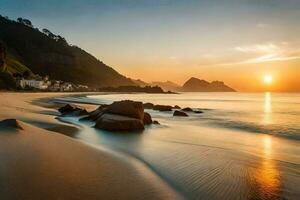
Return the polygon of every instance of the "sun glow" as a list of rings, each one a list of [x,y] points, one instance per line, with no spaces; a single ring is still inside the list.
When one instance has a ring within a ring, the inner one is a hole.
[[[273,80],[273,77],[270,75],[265,75],[264,78],[264,83],[267,84],[271,84]]]

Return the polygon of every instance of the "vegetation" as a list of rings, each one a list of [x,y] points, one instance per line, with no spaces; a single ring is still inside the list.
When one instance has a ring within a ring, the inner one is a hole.
[[[26,71],[30,74],[38,74],[42,76],[49,75],[52,79],[70,82],[77,84],[87,85],[91,87],[114,87],[130,85],[136,85],[133,81],[123,76],[88,53],[78,47],[69,45],[63,37],[55,34],[47,29],[43,29],[42,32],[35,28],[29,19],[18,18],[17,21],[10,20],[4,17],[0,16],[0,43],[2,42],[6,49],[6,72],[16,77],[23,74]]]

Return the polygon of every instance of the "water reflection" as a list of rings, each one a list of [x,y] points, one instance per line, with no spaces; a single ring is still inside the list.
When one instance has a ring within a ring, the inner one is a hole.
[[[270,124],[272,120],[271,121],[272,108],[272,104],[271,93],[267,92],[266,94],[265,92],[264,105],[264,113],[263,117],[264,115],[263,122],[265,124]]]
[[[268,135],[265,135],[262,140],[262,156],[263,156],[262,160],[257,169],[255,175],[256,194],[259,199],[275,199],[279,198],[280,194],[280,176],[279,171],[276,164],[273,159],[273,146],[272,137]]]

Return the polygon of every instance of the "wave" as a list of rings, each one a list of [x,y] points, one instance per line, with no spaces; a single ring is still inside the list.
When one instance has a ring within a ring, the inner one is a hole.
[[[226,128],[233,129],[243,130],[244,131],[256,133],[270,134],[271,135],[283,137],[296,140],[300,140],[300,129],[296,127],[292,127],[287,125],[281,125],[277,124],[265,125],[252,122],[247,122],[239,120],[235,120],[216,118],[206,118],[210,124],[215,125]]]

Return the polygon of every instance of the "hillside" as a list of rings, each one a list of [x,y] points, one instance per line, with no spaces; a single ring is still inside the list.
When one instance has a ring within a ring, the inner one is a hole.
[[[60,80],[87,85],[93,87],[115,87],[125,85],[136,85],[134,82],[120,74],[112,68],[108,66],[91,55],[78,47],[69,45],[63,37],[56,35],[44,28],[42,32],[32,26],[29,20],[26,21],[21,19],[18,22],[10,20],[0,16],[0,43],[3,43],[6,50],[5,71],[11,74],[16,73],[22,74],[27,71],[44,76],[49,75],[53,79]]]
[[[187,92],[234,92],[236,91],[232,88],[224,84],[224,82],[218,81],[208,82],[204,80],[202,80],[193,77],[186,81],[182,87],[182,91]]]

